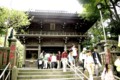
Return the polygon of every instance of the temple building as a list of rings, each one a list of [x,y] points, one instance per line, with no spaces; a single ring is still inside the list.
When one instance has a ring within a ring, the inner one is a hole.
[[[58,51],[62,51],[61,52],[65,50],[68,51],[72,45],[73,44],[75,44],[78,50],[78,53],[80,53],[81,49],[81,42],[88,37],[86,34],[87,30],[93,25],[95,21],[89,21],[83,18],[76,13],[69,13],[62,11],[31,11],[27,13],[29,13],[29,16],[33,18],[30,25],[26,29],[26,33],[17,33],[17,38],[23,43],[25,47],[24,59],[25,64],[27,64],[26,62],[30,61],[29,60],[29,59],[34,58],[36,60],[39,56],[39,54],[43,51],[45,51],[45,53],[55,53],[55,55]]]

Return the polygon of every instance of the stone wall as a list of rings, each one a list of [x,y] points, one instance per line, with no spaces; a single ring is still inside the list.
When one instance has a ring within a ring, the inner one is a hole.
[[[8,58],[9,54],[9,48],[7,47],[0,47],[0,68],[2,68],[7,65],[7,64],[9,60],[9,56]]]

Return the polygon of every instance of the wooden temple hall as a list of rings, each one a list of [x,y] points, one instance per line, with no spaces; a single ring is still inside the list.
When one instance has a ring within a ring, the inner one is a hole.
[[[57,53],[59,51],[63,52],[61,51],[67,50],[73,45],[71,44],[75,44],[78,49],[78,54],[81,50],[81,42],[88,36],[85,34],[90,27],[94,24],[94,22],[88,21],[79,16],[79,14],[75,13],[69,13],[62,11],[32,11],[28,12],[30,17],[34,17],[31,22],[30,26],[27,27],[26,32],[25,34],[21,33],[18,33],[17,36],[22,43],[25,47],[25,62],[32,58],[37,59],[39,55],[42,51],[45,51],[47,53]]]

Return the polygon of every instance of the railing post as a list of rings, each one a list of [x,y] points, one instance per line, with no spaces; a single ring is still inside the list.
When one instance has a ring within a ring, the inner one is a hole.
[[[12,80],[17,80],[18,71],[16,66],[14,66],[12,70]]]
[[[2,80],[6,79],[5,78],[4,73],[3,76]]]
[[[11,78],[11,64],[10,63],[8,70],[9,68],[10,75],[9,73],[8,80],[12,79]]]

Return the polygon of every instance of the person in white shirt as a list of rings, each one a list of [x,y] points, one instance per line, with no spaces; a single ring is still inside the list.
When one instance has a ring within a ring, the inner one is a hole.
[[[46,53],[44,57],[44,68],[47,69],[48,67],[48,59],[50,55],[49,53]]]
[[[57,60],[56,55],[54,53],[51,58],[51,64],[52,68],[56,68],[55,67]]]
[[[117,76],[120,77],[120,56],[117,56],[119,57],[115,60],[114,65],[116,66]]]
[[[74,65],[74,59],[72,55],[72,52],[70,52],[68,56],[68,60],[70,64],[70,69],[72,69]]]
[[[86,51],[85,66],[89,74],[89,80],[93,80],[94,68],[94,62],[91,51],[89,50]]]
[[[78,54],[77,53],[77,49],[75,45],[73,43],[72,49],[71,47],[72,53],[72,57],[73,55],[75,66],[77,62],[77,58],[76,60]]]
[[[80,63],[83,68],[83,73],[85,69],[84,67],[84,63],[86,55],[86,50],[88,49],[84,48],[82,49],[84,50],[80,53],[79,58]]]

